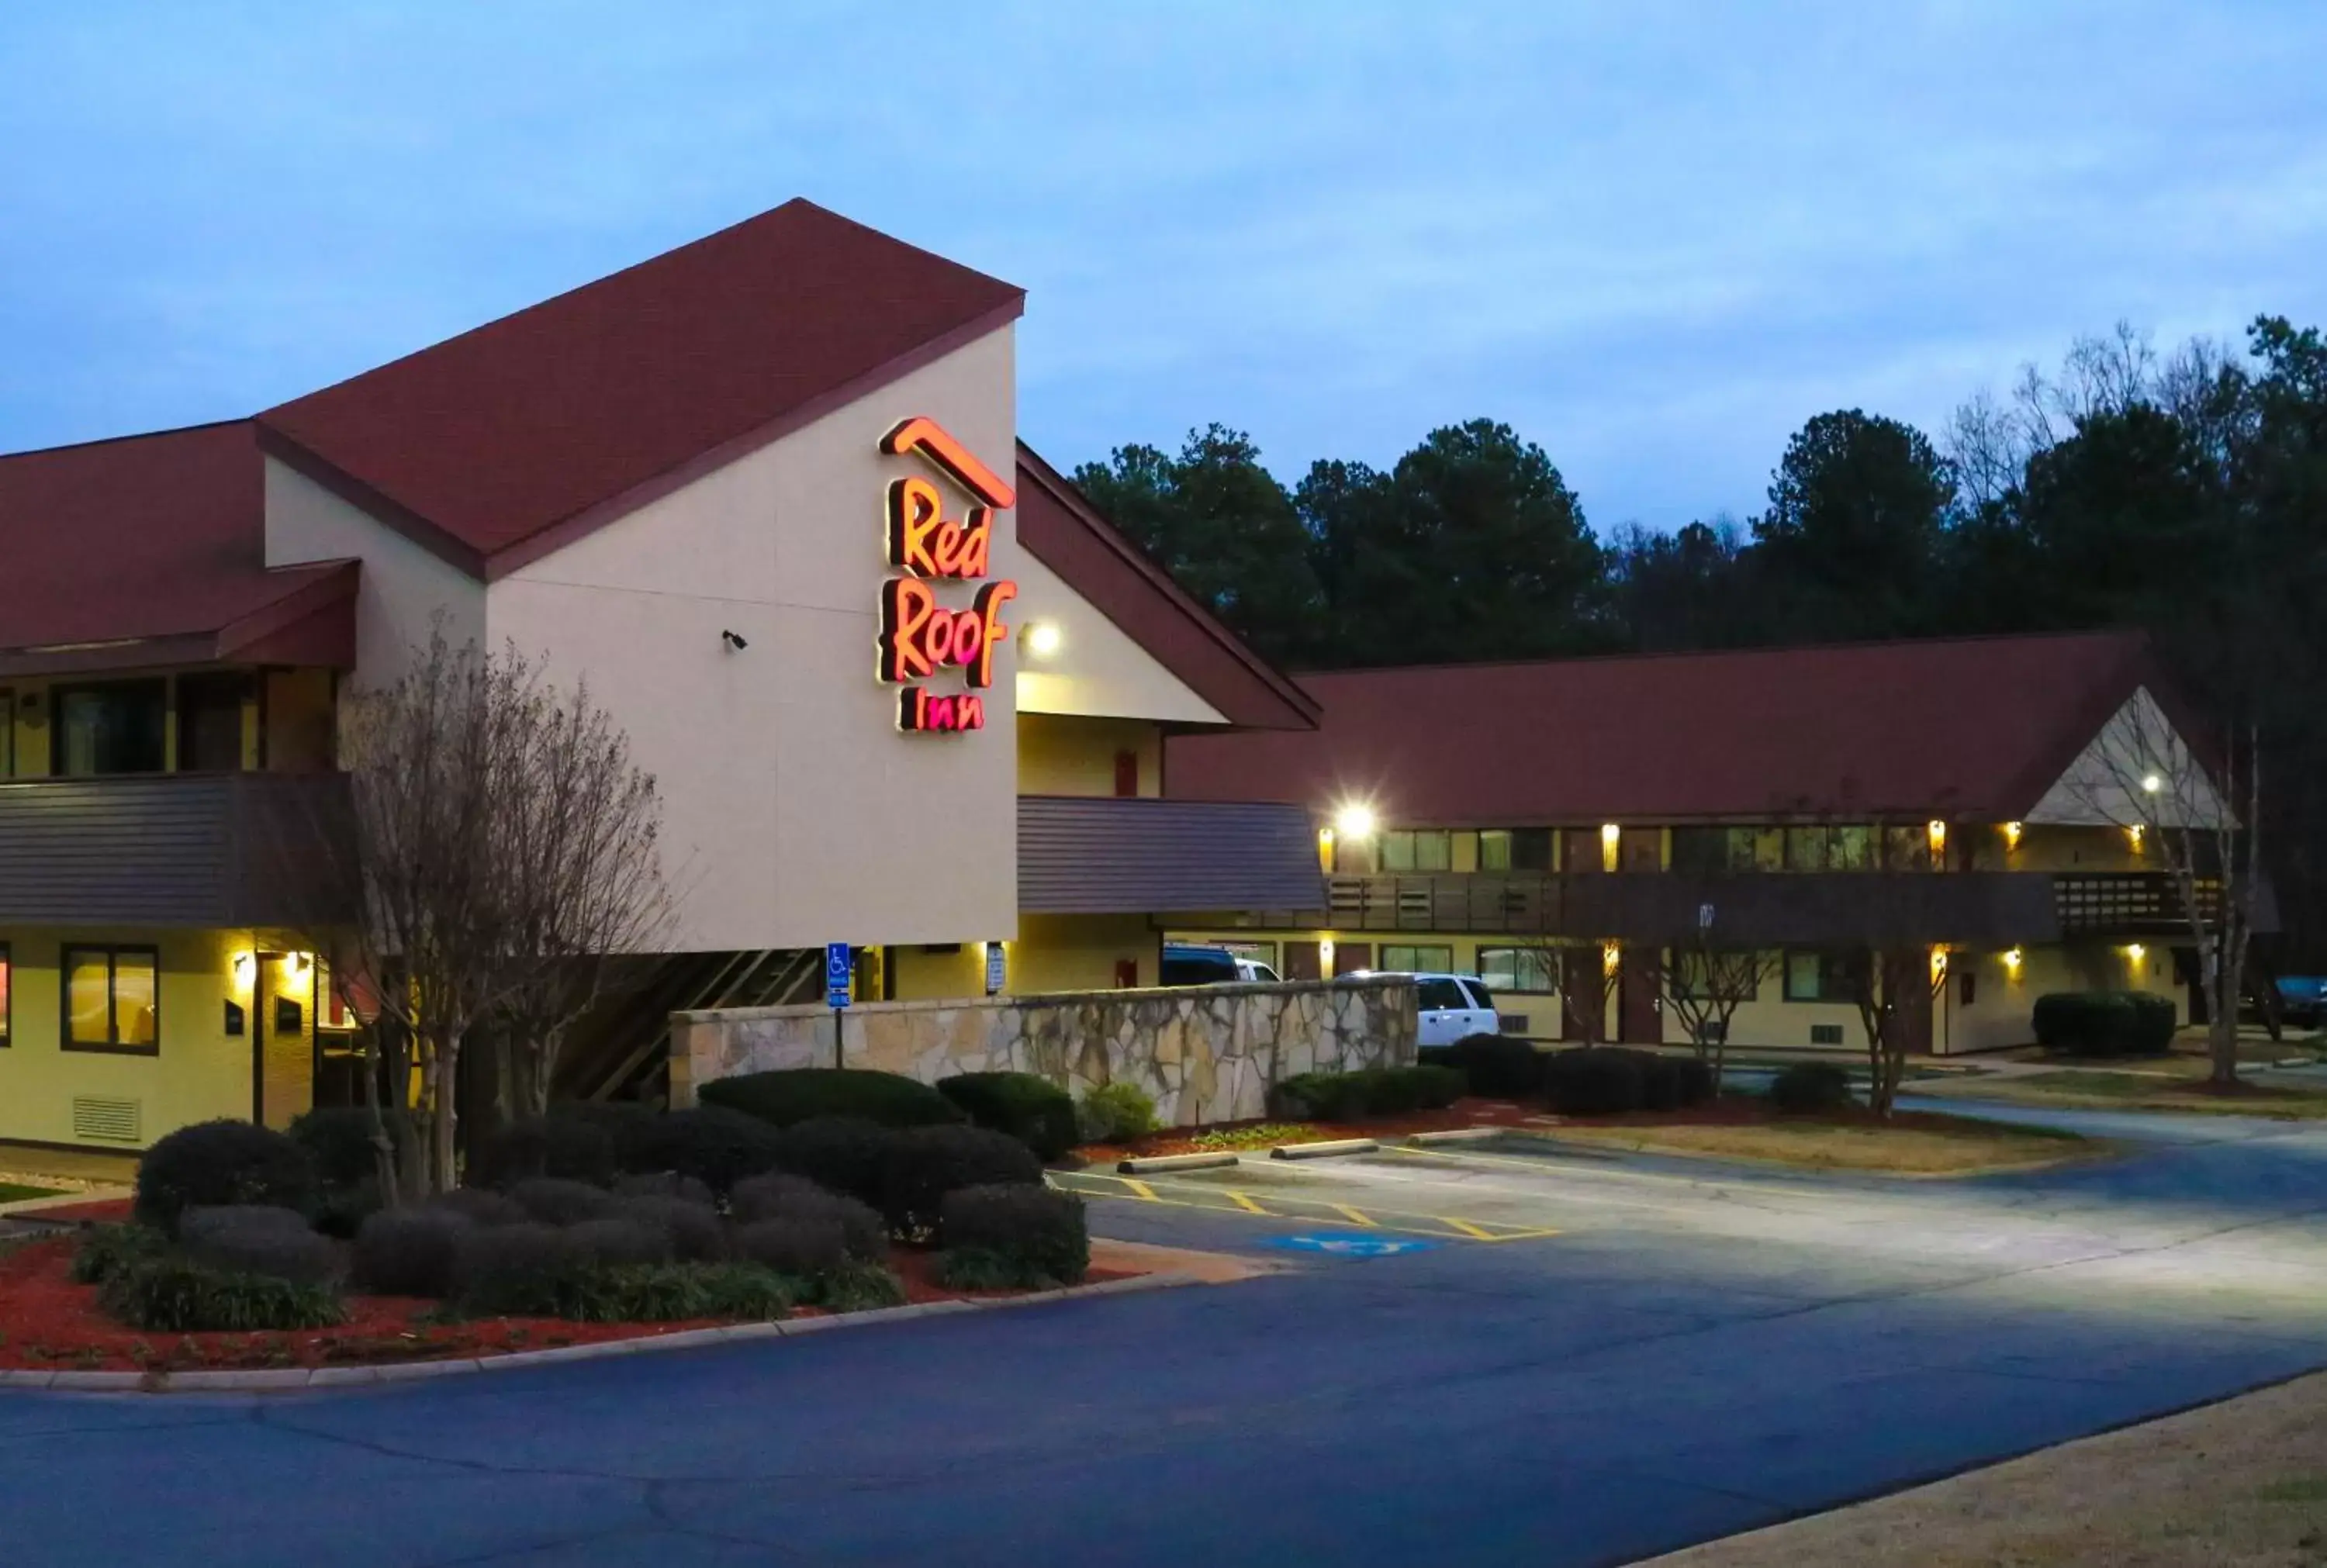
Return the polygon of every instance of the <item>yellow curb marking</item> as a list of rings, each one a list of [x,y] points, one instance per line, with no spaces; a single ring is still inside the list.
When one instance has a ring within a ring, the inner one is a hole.
[[[1153,1189],[1148,1183],[1135,1179],[1126,1177],[1118,1179],[1139,1198],[1151,1201],[1160,1201]]]
[[[1257,1215],[1266,1215],[1269,1212],[1245,1193],[1232,1190],[1223,1190],[1225,1195],[1246,1212]]]
[[[1094,1172],[1049,1172],[1045,1180],[1056,1189],[1099,1199],[1133,1199],[1162,1206],[1288,1220],[1347,1225],[1386,1231],[1490,1243],[1543,1238],[1561,1234],[1556,1229],[1468,1221],[1455,1217],[1360,1210],[1346,1205],[1309,1199],[1278,1199],[1286,1207],[1267,1208],[1244,1190],[1200,1187],[1173,1190],[1193,1191],[1227,1201],[1201,1200],[1163,1195],[1151,1183],[1126,1177]]]
[[[1331,1203],[1327,1205],[1347,1218],[1352,1222],[1360,1226],[1378,1228],[1378,1222],[1353,1207],[1338,1203]]]
[[[1437,1217],[1444,1223],[1475,1239],[1486,1241],[1500,1239],[1492,1234],[1468,1221],[1453,1217]]]

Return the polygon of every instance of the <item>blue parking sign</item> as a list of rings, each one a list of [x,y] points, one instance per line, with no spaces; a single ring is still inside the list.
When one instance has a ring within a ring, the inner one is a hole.
[[[1309,1251],[1351,1258],[1380,1258],[1434,1249],[1443,1244],[1435,1240],[1411,1237],[1395,1238],[1360,1234],[1335,1233],[1284,1236],[1266,1238],[1263,1244],[1289,1250]]]
[[[846,1008],[852,1000],[852,950],[849,943],[827,943],[826,950],[827,1004],[835,1009]]]

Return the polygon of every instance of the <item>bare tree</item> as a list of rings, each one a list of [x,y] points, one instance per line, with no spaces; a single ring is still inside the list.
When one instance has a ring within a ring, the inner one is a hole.
[[[1585,947],[1566,945],[1555,949],[1558,964],[1557,982],[1564,1024],[1570,1029],[1579,1025],[1582,1044],[1605,1044],[1608,1006],[1616,991],[1620,970],[1612,957],[1617,948],[1612,942]]]
[[[1709,926],[1702,929],[1694,942],[1674,947],[1670,962],[1659,968],[1659,985],[1663,1000],[1687,1028],[1696,1056],[1711,1069],[1715,1085],[1720,1084],[1733,1019],[1739,1007],[1756,999],[1763,985],[1782,972],[1782,953],[1761,947],[1724,947],[1713,945]]]
[[[607,955],[659,938],[672,907],[655,850],[659,812],[653,779],[631,765],[626,741],[584,691],[557,693],[514,647],[497,656],[449,641],[441,621],[398,681],[350,699],[344,726],[343,761],[350,776],[359,916],[334,961],[335,983],[371,1010],[367,1099],[376,1106],[385,1192],[409,1199],[455,1186],[462,1054],[480,1022],[493,1019],[512,1054],[508,1077],[526,1076],[529,1105],[539,1105],[564,1029],[597,997]],[[408,1138],[391,1137],[373,1085],[381,1077],[398,1089],[417,1074]]]
[[[1883,946],[1859,948],[1849,955],[1846,987],[1859,1014],[1869,1066],[1868,1106],[1879,1119],[1888,1120],[1893,1112],[1914,1035],[1908,1023],[1910,1008],[1922,1008],[1926,1017],[1944,982],[1945,969],[1925,951],[1912,947]]]
[[[2115,826],[2138,839],[2142,851],[2163,865],[2199,957],[2201,985],[2208,1003],[2210,1080],[2220,1086],[2238,1081],[2238,993],[2261,906],[2259,736],[2256,725],[2227,729],[2210,769],[2145,687],[2120,707],[2063,782],[2073,809],[2091,824]]]

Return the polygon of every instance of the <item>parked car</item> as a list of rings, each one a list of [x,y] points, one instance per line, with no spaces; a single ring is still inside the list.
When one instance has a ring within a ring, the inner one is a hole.
[[[1237,957],[1227,948],[1216,946],[1182,943],[1164,943],[1160,967],[1160,984],[1165,987],[1232,984],[1244,978]]]
[[[1236,960],[1239,979],[1248,983],[1280,983],[1281,978],[1272,966],[1261,961],[1239,957]]]
[[[2327,1020],[2327,976],[2281,976],[2275,982],[2279,996],[2282,1016],[2289,1022],[2306,1027],[2318,1027]]]
[[[1499,1033],[1500,1022],[1492,998],[1484,983],[1474,975],[1416,973],[1408,976],[1415,981],[1417,995],[1417,1047],[1448,1046],[1472,1035]]]

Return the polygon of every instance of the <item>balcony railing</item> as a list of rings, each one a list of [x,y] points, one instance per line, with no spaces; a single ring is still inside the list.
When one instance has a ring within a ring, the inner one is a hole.
[[[2191,910],[2176,878],[2163,873],[2057,873],[2052,877],[2059,929],[2063,937],[2095,936],[2190,935]],[[2210,925],[2221,913],[2221,887],[2219,879],[2201,878],[2193,885],[2198,916]]]
[[[330,921],[342,915],[350,797],[344,775],[250,772],[79,778],[0,783],[0,922],[212,927],[301,925]]]

